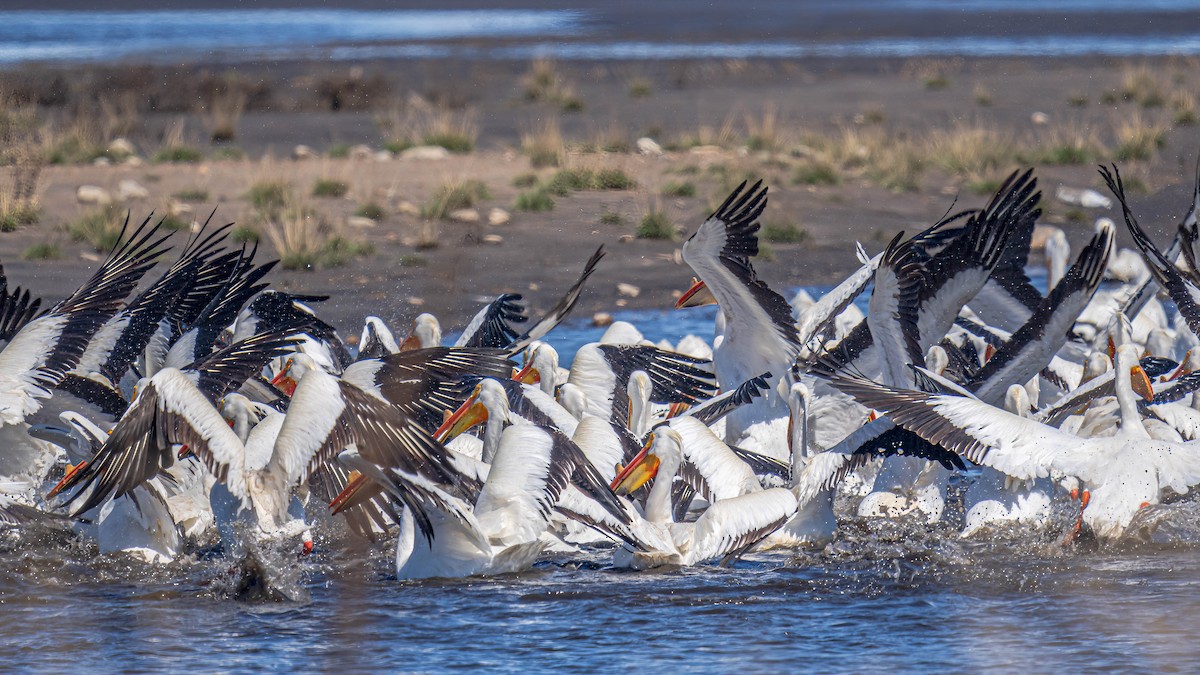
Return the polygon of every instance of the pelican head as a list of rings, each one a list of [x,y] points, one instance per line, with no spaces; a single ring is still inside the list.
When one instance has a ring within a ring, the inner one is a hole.
[[[682,440],[678,432],[666,426],[660,426],[651,433],[642,449],[625,467],[621,467],[610,486],[618,495],[626,495],[636,490],[657,476],[662,465],[665,461],[676,468],[682,456]]]
[[[441,426],[434,432],[434,436],[439,442],[446,443],[479,424],[495,419],[506,424],[509,420],[509,408],[507,394],[501,385],[493,379],[484,379],[475,388],[473,392],[463,404],[446,418]]]
[[[675,305],[676,309],[717,304],[717,300],[705,283],[705,282],[693,277],[693,284],[680,296]]]

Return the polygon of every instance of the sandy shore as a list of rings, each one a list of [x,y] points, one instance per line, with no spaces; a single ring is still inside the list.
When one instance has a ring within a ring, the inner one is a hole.
[[[585,293],[579,316],[626,307],[667,306],[692,275],[678,260],[679,241],[629,240],[644,214],[660,210],[686,237],[741,176],[762,177],[772,188],[764,223],[785,235],[756,266],[775,287],[833,283],[855,267],[854,241],[876,252],[896,231],[925,227],[951,208],[982,206],[987,187],[1017,165],[1035,164],[1049,197],[1059,186],[1099,188],[1095,162],[1121,155],[1122,126],[1146,127],[1162,137],[1146,158],[1120,162],[1137,183],[1136,208],[1151,231],[1164,238],[1188,206],[1200,128],[1181,120],[1175,95],[1195,88],[1200,76],[1188,61],[1043,60],[958,60],[910,62],[715,61],[554,64],[556,80],[582,101],[582,111],[564,111],[554,102],[528,102],[523,94],[530,63],[247,64],[238,75],[264,86],[263,100],[248,105],[229,144],[211,144],[203,112],[154,97],[173,82],[183,87],[198,72],[220,77],[226,72],[205,66],[127,69],[121,80],[112,68],[30,69],[0,73],[6,90],[30,93],[66,80],[67,102],[40,106],[59,133],[67,129],[72,97],[92,95],[113,81],[113,91],[159,101],[158,109],[140,109],[128,134],[142,163],[48,165],[39,180],[40,222],[0,235],[0,255],[11,283],[26,285],[50,299],[62,295],[84,278],[96,254],[67,233],[71,224],[97,209],[75,199],[79,185],[95,185],[115,194],[124,179],[144,187],[149,196],[122,204],[136,216],[169,208],[182,192],[199,195],[185,221],[218,206],[217,220],[263,225],[247,193],[257,182],[283,182],[330,230],[373,247],[373,253],[329,269],[274,272],[277,287],[335,296],[321,312],[352,333],[369,312],[401,325],[423,310],[436,312],[448,327],[462,325],[481,302],[501,292],[522,292],[536,308],[551,305],[597,245],[610,251]],[[357,143],[379,151],[389,136],[377,122],[416,96],[448,115],[468,115],[475,125],[475,150],[440,160],[330,158]],[[552,212],[515,210],[518,195],[538,189],[513,185],[523,175],[545,185],[560,168],[533,168],[521,138],[537,134],[549,120],[565,138],[560,169],[621,171],[636,183],[634,189],[574,192],[555,197]],[[439,222],[436,248],[414,246],[430,228],[417,213],[445,183],[480,180],[488,192],[475,206],[482,223]],[[319,82],[337,77],[375,83],[382,98],[333,110],[323,107]],[[1044,221],[1064,227],[1074,243],[1083,240],[1095,217],[1117,214],[1046,199]],[[151,162],[169,129],[205,157],[198,163]],[[1067,164],[1031,155],[1035,149],[1075,144],[1087,151]],[[374,225],[351,225],[350,216],[368,201],[383,205],[386,215]],[[1140,74],[1153,78],[1160,102],[1122,92]],[[311,196],[318,178],[345,182],[349,191],[339,199]],[[22,260],[37,243],[53,243],[58,259]],[[885,161],[911,163],[898,187],[881,167]],[[648,136],[667,149],[662,155],[639,155],[635,141]],[[486,219],[494,207],[510,212],[510,223],[490,226]],[[246,154],[245,160],[213,159],[232,145]],[[689,184],[694,196],[667,195],[671,184]],[[638,297],[618,296],[617,282],[638,286]],[[315,158],[292,159],[299,143],[314,149]],[[479,243],[487,235],[499,235],[500,243]]]

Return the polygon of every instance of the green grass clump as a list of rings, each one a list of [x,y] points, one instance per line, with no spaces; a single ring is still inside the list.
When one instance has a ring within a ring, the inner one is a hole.
[[[287,183],[280,181],[262,181],[251,186],[246,196],[257,210],[267,215],[276,214],[280,212],[291,198],[291,188]]]
[[[696,193],[696,189],[694,184],[688,181],[679,182],[673,181],[667,183],[662,189],[662,195],[668,197],[694,197]]]
[[[473,139],[465,135],[449,132],[441,132],[428,135],[423,138],[423,145],[438,146],[445,148],[447,151],[458,154],[463,154],[471,152],[474,147],[474,143]]]
[[[231,161],[244,159],[247,155],[243,150],[235,146],[223,146],[213,151],[212,159],[218,161],[222,161],[227,160]]]
[[[387,216],[386,210],[381,206],[374,202],[369,202],[359,206],[354,215],[371,219],[377,221],[381,220]]]
[[[162,148],[153,156],[153,161],[160,163],[194,163],[199,162],[203,159],[203,155],[198,149],[187,146],[180,145]]]
[[[554,210],[555,203],[551,195],[547,189],[543,188],[539,188],[521,193],[517,196],[514,206],[515,210],[529,212],[544,212]]]
[[[599,216],[599,223],[607,225],[620,225],[624,223],[623,217],[618,213],[610,211],[606,211]]]
[[[636,238],[660,240],[674,240],[676,236],[675,228],[665,213],[659,210],[652,210],[643,217],[635,232]]]
[[[23,259],[29,261],[36,261],[55,260],[61,258],[61,251],[58,244],[47,242],[33,244],[25,249],[22,255]]]
[[[513,179],[512,184],[514,187],[521,188],[529,188],[535,186],[538,180],[538,176],[533,173],[525,173],[519,175]]]
[[[763,227],[761,240],[765,240],[770,242],[786,244],[798,244],[803,243],[808,240],[809,236],[808,232],[802,228],[792,223],[768,223]]]
[[[333,159],[344,159],[349,157],[350,151],[350,146],[347,144],[334,144],[328,150],[328,156]]]
[[[375,251],[374,246],[367,242],[356,241],[340,236],[333,236],[325,243],[320,252],[317,262],[319,266],[327,268],[340,267],[345,265],[353,259],[373,255]]]
[[[488,198],[489,194],[485,184],[477,180],[465,180],[463,181],[453,181],[442,185],[435,193],[430,201],[422,209],[421,213],[422,217],[428,220],[446,219],[452,211],[473,207],[481,200]]]
[[[99,158],[106,156],[105,148],[79,135],[69,133],[57,141],[49,151],[47,161],[52,164],[65,164],[90,163]]]
[[[394,154],[398,155],[406,150],[416,146],[410,139],[404,138],[398,138],[394,139],[391,139],[385,142],[383,148]]]
[[[257,229],[248,225],[238,225],[231,230],[230,235],[230,239],[235,243],[251,243],[258,242],[261,236]]]
[[[1036,163],[1054,165],[1080,165],[1090,163],[1097,159],[1097,155],[1092,149],[1081,144],[1066,143],[1045,148],[1039,156]]]
[[[180,191],[174,194],[172,198],[185,202],[203,202],[209,200],[209,191],[197,188],[191,188]]]
[[[649,97],[653,92],[653,88],[651,82],[647,79],[643,77],[636,77],[629,82],[628,93],[629,97],[636,99]]]
[[[86,242],[99,252],[105,252],[111,250],[118,240],[126,218],[125,212],[111,205],[103,209],[86,213],[78,220],[68,225],[68,234],[76,241]]]
[[[546,189],[556,196],[565,196],[573,191],[610,190],[628,190],[636,186],[635,181],[622,170],[609,168],[596,171],[589,169],[562,169],[556,172],[546,184]]]
[[[20,203],[6,206],[0,210],[0,232],[10,232],[15,230],[20,226],[36,224],[40,218],[40,211],[35,205],[28,203]]]
[[[322,178],[317,180],[314,184],[312,194],[314,197],[331,198],[340,198],[346,195],[349,189],[349,185],[345,182],[331,179]]]
[[[622,170],[618,169],[607,168],[599,170],[595,173],[591,184],[591,189],[602,190],[629,190],[636,187],[636,182]]]
[[[796,167],[792,177],[795,183],[805,185],[827,185],[832,186],[840,184],[841,177],[835,166],[828,162],[812,160]]]

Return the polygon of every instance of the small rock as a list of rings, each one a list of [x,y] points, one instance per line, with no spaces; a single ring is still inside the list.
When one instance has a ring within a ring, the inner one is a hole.
[[[614,302],[615,306],[619,307],[623,307],[627,306],[628,302],[625,298],[619,298]]]
[[[404,160],[446,160],[450,155],[449,151],[442,147],[438,146],[417,146],[407,149],[400,153],[400,158]]]
[[[1043,112],[1035,112],[1031,114],[1031,122],[1036,125],[1045,125],[1049,123],[1050,119],[1049,115]]]
[[[149,198],[150,194],[146,188],[135,181],[130,179],[126,179],[119,182],[117,190],[117,196],[118,200],[123,201],[139,200]]]
[[[634,285],[626,283],[618,283],[616,286],[618,294],[625,297],[635,298],[639,296],[640,292],[640,288]]]
[[[351,147],[349,151],[349,158],[356,160],[370,160],[375,152],[368,146],[364,144],[360,144]]]
[[[135,155],[131,155],[124,160],[124,165],[132,167],[139,167],[144,164],[144,160],[140,157]]]
[[[1081,189],[1064,186],[1057,186],[1054,197],[1063,203],[1077,205],[1087,208],[1097,208],[1110,209],[1112,205],[1111,199],[1093,189]]]
[[[177,217],[191,214],[193,210],[191,206],[178,200],[171,200],[168,204],[168,211],[170,215]]]
[[[112,198],[108,191],[103,188],[92,185],[82,185],[77,188],[76,197],[79,202],[85,204],[94,204],[104,206],[112,203]]]
[[[80,252],[80,258],[87,261],[92,262],[98,262],[101,260],[100,256],[93,253],[87,252]]]
[[[613,322],[613,318],[611,314],[604,312],[596,312],[592,318],[592,325],[596,327],[603,327],[611,325]]]
[[[413,216],[416,216],[420,215],[420,208],[411,202],[407,201],[400,201],[396,207],[396,212],[402,214]]]
[[[424,299],[414,296],[410,296],[407,300],[408,304],[415,306],[421,306],[425,304]]]
[[[317,157],[317,153],[310,147],[306,145],[301,144],[295,146],[292,153],[292,158],[296,160],[302,160],[313,159]]]
[[[540,287],[540,285],[535,282],[531,282],[528,287],[528,290],[533,291],[538,291]]]
[[[381,150],[373,154],[373,160],[377,162],[388,162],[394,160],[394,154],[387,150]]]
[[[363,228],[376,226],[377,222],[367,217],[359,216],[350,216],[347,220],[347,225],[351,227]]]
[[[457,222],[468,223],[475,223],[480,221],[480,214],[476,209],[470,208],[465,209],[459,209],[452,211],[448,215],[449,219]]]
[[[720,155],[724,153],[724,150],[718,146],[712,145],[704,145],[702,146],[698,146],[691,148],[690,153],[694,155],[705,155],[709,156],[716,155]]]
[[[619,243],[630,243],[635,239],[634,235],[630,234],[624,234],[618,238]]]
[[[660,156],[664,153],[662,147],[655,141],[648,137],[643,137],[636,140],[636,146],[639,153],[643,155],[654,156]]]
[[[107,154],[114,155],[120,157],[125,157],[134,155],[136,151],[132,143],[128,140],[124,138],[116,138],[107,145]]]
[[[488,214],[488,222],[490,225],[497,226],[504,225],[510,222],[511,216],[508,212],[500,208],[492,208]]]
[[[493,234],[487,234],[482,237],[482,243],[486,244],[495,245],[499,245],[503,243],[503,238],[501,235]]]
[[[97,157],[92,162],[94,166],[108,166],[111,164],[111,160],[107,157]]]

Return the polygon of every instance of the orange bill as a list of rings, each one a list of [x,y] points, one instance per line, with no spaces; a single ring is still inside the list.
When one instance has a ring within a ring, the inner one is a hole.
[[[81,472],[89,463],[85,460],[76,465],[67,465],[65,473],[63,477],[51,490],[47,495],[47,499],[52,498],[62,492],[62,491],[71,487],[82,477]]]
[[[717,301],[705,283],[701,280],[694,278],[692,286],[680,296],[675,305],[676,309],[709,305],[716,304]]]
[[[1130,373],[1131,377],[1132,390],[1148,402],[1153,400],[1154,396],[1153,388],[1149,378],[1140,365],[1136,365],[1131,368]]]
[[[488,416],[487,408],[478,401],[479,389],[478,385],[473,393],[455,412],[450,415],[434,433],[434,438],[443,443],[448,442],[462,433],[487,420]]]
[[[644,485],[656,476],[660,463],[659,458],[649,452],[651,446],[653,442],[653,434],[651,434],[642,450],[619,472],[610,485],[611,489],[619,495],[627,495]]]

